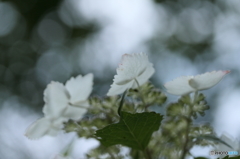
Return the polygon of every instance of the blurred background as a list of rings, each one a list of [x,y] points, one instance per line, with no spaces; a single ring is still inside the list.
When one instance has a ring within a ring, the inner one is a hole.
[[[104,96],[110,87],[122,54],[143,52],[147,53],[156,70],[151,80],[155,86],[162,88],[163,83],[183,75],[194,75],[216,70],[232,70],[217,86],[204,92],[211,109],[204,118],[197,119],[201,121],[209,121],[220,136],[223,132],[229,134],[235,139],[240,138],[240,79],[240,42],[240,1],[232,0],[201,0],[197,1],[187,0],[103,0],[99,1],[95,0],[0,0],[0,159],[49,159],[62,152],[66,146],[74,138],[74,134],[61,134],[57,137],[44,137],[38,140],[28,140],[24,135],[26,128],[37,119],[43,116],[42,112],[43,102],[43,91],[48,83],[53,80],[65,83],[70,77],[80,74],[84,75],[90,72],[94,73],[94,89],[93,94]],[[82,157],[91,148],[96,146],[98,142],[94,140],[79,139],[74,142],[72,157],[78,159]],[[209,149],[194,148],[193,153],[208,157]],[[169,95],[168,103],[179,97]]]

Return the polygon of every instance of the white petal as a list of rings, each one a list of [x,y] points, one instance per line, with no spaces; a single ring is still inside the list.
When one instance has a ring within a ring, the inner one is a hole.
[[[27,132],[26,130],[25,136],[29,138],[30,139],[37,139],[44,136],[45,135],[51,135],[53,136],[57,134],[59,130],[54,128],[52,128],[51,120],[50,120],[47,118],[42,118],[38,120],[28,127]]]
[[[207,73],[195,76],[184,76],[176,79],[172,81],[167,83],[164,85],[168,93],[176,95],[182,95],[190,93],[196,91],[207,89],[212,87],[222,80],[221,79],[227,74],[231,71],[214,71],[212,72],[207,72]]]
[[[88,74],[83,77],[80,75],[75,78],[72,77],[71,79],[66,82],[66,87],[70,95],[70,102],[73,104],[78,102],[87,100],[92,90],[93,80],[93,74]]]
[[[140,54],[125,54],[122,56],[122,60],[117,71],[118,76],[115,77],[117,77],[115,80],[116,83],[121,83],[121,81],[124,81],[133,79],[141,75],[147,68],[149,64],[148,57],[147,55],[143,53],[138,53]]]
[[[87,111],[87,109],[75,106],[69,106],[67,110],[64,112],[63,116],[70,119],[75,120],[80,120]],[[84,103],[83,106],[85,105]]]
[[[62,115],[61,117],[53,119],[51,119],[52,128],[57,129],[62,129],[64,127],[63,123],[68,121],[70,119],[63,116],[65,115]]]
[[[194,77],[190,76],[183,76],[178,78],[173,80],[173,81],[168,82],[163,86],[165,87],[167,92],[174,95],[182,95],[190,93],[196,90],[189,85],[189,80]]]
[[[122,93],[126,90],[132,87],[134,82],[133,79],[132,81],[126,84],[122,85],[118,85],[114,83],[112,84],[110,89],[109,90],[107,94],[107,96],[114,96]]]
[[[140,86],[147,82],[150,77],[152,76],[155,71],[155,70],[152,66],[152,64],[149,64],[149,65],[145,71],[138,77],[136,78]],[[137,88],[137,86],[134,87],[133,85],[133,88]]]
[[[67,96],[69,96],[65,87],[61,83],[57,82],[51,82],[47,87],[44,92],[44,97],[45,105],[43,109],[43,111],[45,115],[46,116],[54,118],[61,116],[61,115],[64,110],[68,105],[69,97]]]
[[[218,83],[219,82],[220,82],[223,77],[231,71],[212,71],[214,72],[209,72],[199,75],[195,76],[193,79],[194,84],[194,88],[198,90],[203,90],[208,89],[212,87]]]
[[[198,85],[199,87],[198,83],[193,79],[195,78],[190,78],[192,79],[189,79],[188,83],[190,86],[191,87],[195,90],[198,90]]]
[[[147,54],[141,53],[137,54],[125,54],[122,56],[122,60],[121,63],[117,69],[117,75],[114,76],[114,83],[112,84],[110,89],[108,93],[106,94],[109,96],[114,95],[112,94],[116,95],[124,92],[127,88],[136,87],[136,84],[133,85],[134,81],[134,79],[138,79],[139,84],[141,85],[147,81],[152,75],[154,73],[154,69],[152,63],[149,62]]]

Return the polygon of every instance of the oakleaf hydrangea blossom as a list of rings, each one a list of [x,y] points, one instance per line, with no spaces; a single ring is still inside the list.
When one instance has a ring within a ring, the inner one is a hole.
[[[143,53],[140,53],[136,54],[124,54],[122,57],[121,64],[120,62],[119,66],[116,71],[117,71],[117,75],[115,75],[113,81],[114,81],[110,89],[107,94],[108,96],[112,96],[117,95],[122,93],[126,90],[130,88],[137,88],[139,83],[139,85],[141,85],[148,81],[148,79],[152,76],[155,71],[153,67],[153,64],[149,62],[147,54]]]
[[[47,87],[44,92],[44,98],[45,104],[43,108],[44,117],[38,120],[31,125],[27,130],[26,134],[25,134],[28,138],[33,139],[39,138],[45,135],[49,135],[54,136],[63,128],[63,123],[70,119],[77,120],[81,119],[87,111],[89,104],[87,100],[92,90],[93,80],[93,74],[89,74],[84,76],[84,77],[80,75],[75,78],[72,77],[71,79],[67,81],[65,87],[62,83],[56,82],[51,82]]]
[[[200,75],[194,76],[183,76],[173,80],[174,81],[167,82],[164,86],[166,89],[168,93],[175,95],[183,95],[188,94],[192,92],[208,89],[212,87],[218,83],[219,82],[220,82],[223,77],[231,71],[214,71],[212,72],[208,72]]]

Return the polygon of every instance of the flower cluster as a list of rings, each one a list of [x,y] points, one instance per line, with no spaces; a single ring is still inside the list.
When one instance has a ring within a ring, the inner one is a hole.
[[[43,108],[44,117],[40,119],[35,122],[27,129],[26,136],[31,139],[39,138],[45,135],[50,135],[55,136],[63,127],[63,123],[70,119],[75,120],[81,119],[83,115],[87,112],[87,108],[89,107],[88,98],[92,90],[93,80],[93,74],[89,74],[85,76],[78,75],[76,78],[72,78],[66,82],[65,87],[62,83],[56,82],[51,82],[47,87],[44,92],[44,98],[45,104]],[[149,62],[147,54],[143,53],[137,54],[124,54],[117,70],[117,75],[114,76],[113,83],[107,94],[109,96],[114,96],[122,93],[126,90],[133,88],[137,88],[146,83],[155,71],[153,67],[153,64]],[[169,82],[164,85],[168,93],[176,95],[184,95],[193,92],[210,88],[217,84],[229,71],[215,71],[195,76],[187,76],[181,77]]]
[[[31,139],[36,139],[41,137],[45,135],[49,135],[54,136],[63,128],[63,123],[70,119],[77,120],[81,119],[86,112],[88,107],[89,107],[88,98],[92,90],[93,81],[93,77],[92,73],[84,76],[79,75],[75,78],[72,78],[66,82],[65,87],[62,83],[56,82],[51,82],[47,87],[44,92],[44,98],[45,104],[43,108],[44,117],[38,120],[31,125],[27,130],[25,135]]]
[[[117,75],[115,75],[113,81],[114,81],[110,89],[107,94],[108,96],[112,96],[117,95],[122,93],[126,90],[130,88],[136,88],[147,82],[150,77],[152,76],[155,71],[153,67],[153,64],[148,61],[148,57],[147,54],[141,53],[139,54],[125,54],[122,56],[122,60],[117,69]]]
[[[150,112],[142,112],[148,111],[150,106],[160,106],[164,104],[167,99],[166,95],[147,81],[156,72],[146,53],[140,53],[138,54],[124,54],[114,77],[113,82],[105,98],[93,97],[88,102],[88,98],[92,91],[93,79],[93,75],[89,74],[82,76],[80,75],[67,81],[65,85],[58,82],[51,82],[44,91],[44,100],[45,104],[43,108],[44,117],[31,124],[25,134],[29,139],[36,139],[45,135],[56,136],[59,131],[63,129],[67,132],[75,131],[79,137],[97,137],[101,143],[97,151],[88,157],[94,156],[99,159],[99,153],[102,153],[103,146],[120,144],[128,146],[133,150],[136,146],[139,150],[145,149],[153,132],[157,130],[161,125],[161,127],[155,135],[160,137],[159,141],[156,140],[149,145],[153,148],[161,146],[161,156],[167,156],[171,158],[183,158],[187,156],[188,152],[194,144],[203,146],[213,144],[206,139],[216,139],[210,136],[215,134],[210,125],[197,125],[193,123],[193,119],[196,119],[199,115],[204,116],[206,110],[210,108],[205,100],[205,96],[197,91],[208,89],[214,86],[223,79],[223,77],[231,71],[214,71],[195,76],[183,76],[166,83],[164,86],[167,92],[174,95],[179,95],[182,97],[176,103],[172,103],[167,106],[163,122],[161,122],[163,118],[161,114]],[[129,125],[134,125],[135,133],[126,133],[123,137],[123,141],[119,137],[122,132],[129,132]],[[133,144],[129,144],[132,140],[132,136],[136,136],[137,146]],[[88,119],[81,119],[87,112],[90,114]],[[120,149],[115,147],[116,157],[118,156]],[[159,150],[152,153],[159,157]],[[130,111],[141,112],[133,114],[124,111]],[[120,100],[116,95],[123,94]],[[55,158],[66,158],[59,155]],[[142,138],[148,139],[142,143]],[[149,124],[153,129],[149,131]],[[142,148],[138,146],[141,141]],[[109,125],[104,128],[101,127],[104,125]],[[166,141],[170,147],[166,147]],[[194,92],[193,97],[189,94]],[[124,118],[130,119],[132,120],[124,120]],[[141,133],[147,129],[147,132]],[[151,118],[154,113],[155,117]],[[116,123],[119,119],[120,123]],[[131,134],[129,138],[128,134]]]
[[[175,95],[183,95],[188,94],[192,92],[208,89],[212,87],[218,83],[219,82],[220,82],[223,77],[231,71],[214,71],[212,72],[207,72],[207,73],[195,76],[183,76],[173,80],[173,81],[168,82],[164,85],[167,90],[168,93]]]

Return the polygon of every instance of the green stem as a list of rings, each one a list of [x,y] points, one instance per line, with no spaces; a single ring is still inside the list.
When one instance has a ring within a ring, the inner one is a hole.
[[[111,149],[107,148],[106,149],[106,150],[110,156],[111,159],[116,159],[116,158],[112,152],[111,153]]]
[[[189,116],[187,117],[186,118],[187,122],[187,126],[185,134],[185,139],[186,137],[183,147],[181,157],[181,159],[184,159],[189,150],[188,145],[189,140],[189,136],[191,121],[192,109],[195,103],[196,97],[197,99],[198,92],[195,92],[194,95],[191,105],[189,105],[189,110],[190,108],[189,112]]]
[[[188,151],[188,146],[187,148],[189,137],[188,136],[190,128],[190,125],[191,121],[189,121],[189,118],[185,118],[187,119],[187,126],[185,134],[185,138],[186,138],[184,143],[182,152],[181,159],[184,159]]]
[[[79,128],[81,128],[81,126],[75,121],[74,120],[75,125]]]
[[[152,159],[151,154],[149,150],[150,149],[145,148],[147,149],[143,150],[144,155],[146,159]]]
[[[118,114],[121,118],[121,111],[124,101],[125,96],[128,90],[126,90],[123,94],[121,98],[121,99],[118,110]]]
[[[135,77],[134,79],[137,84],[139,92],[139,95],[141,99],[143,104],[144,104],[146,110],[147,106],[145,102],[142,94],[141,91],[139,83]]]

